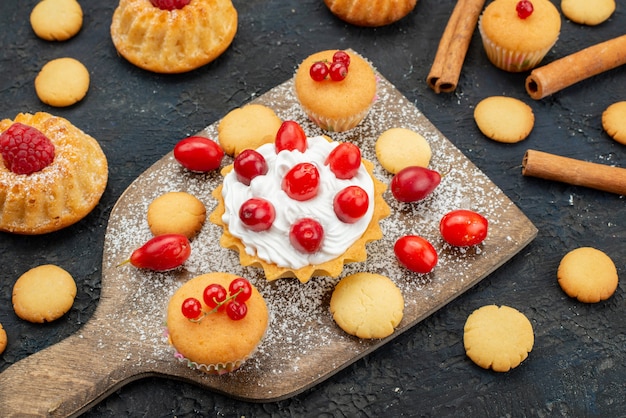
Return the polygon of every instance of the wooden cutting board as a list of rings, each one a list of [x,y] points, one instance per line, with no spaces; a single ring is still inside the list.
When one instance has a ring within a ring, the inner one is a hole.
[[[361,147],[364,157],[376,163],[375,176],[388,183],[392,176],[378,165],[374,151],[374,143],[379,134],[392,127],[405,127],[421,133],[429,142],[433,151],[431,168],[447,173],[434,193],[423,202],[400,205],[387,190],[384,196],[393,211],[381,224],[385,238],[368,245],[368,261],[347,266],[342,276],[359,271],[368,271],[386,275],[397,283],[405,297],[405,315],[397,331],[387,339],[368,341],[348,336],[335,325],[328,311],[328,301],[337,279],[318,277],[305,284],[289,278],[267,283],[258,268],[241,268],[236,252],[219,247],[220,228],[208,222],[192,243],[192,255],[182,269],[166,273],[155,273],[118,265],[151,236],[145,218],[148,203],[164,192],[181,190],[194,194],[203,201],[210,213],[216,204],[210,193],[221,181],[220,173],[194,174],[181,169],[170,152],[139,177],[122,195],[111,213],[104,244],[101,299],[93,317],[76,334],[13,365],[0,374],[0,410],[3,415],[69,416],[79,414],[127,382],[147,376],[166,376],[196,383],[210,390],[248,401],[267,402],[288,398],[318,384],[407,330],[473,286],[516,254],[536,236],[537,230],[518,208],[448,140],[430,122],[421,112],[381,76],[377,99],[367,119],[358,127],[345,133],[329,135],[336,141],[353,141]],[[164,334],[165,308],[172,293],[187,279],[211,271],[227,271],[244,276],[254,282],[267,300],[271,313],[268,333],[254,356],[238,371],[221,376],[210,376],[188,368],[176,360]],[[469,208],[480,212],[490,220],[489,236],[482,245],[466,249],[452,248],[443,243],[438,231],[438,220],[451,209]],[[409,233],[422,235],[431,241],[439,252],[440,262],[430,275],[413,274],[398,266],[392,250],[395,240]],[[323,133],[308,121],[295,100],[290,79],[252,102],[270,105],[283,120],[290,119],[300,122],[310,136]],[[217,121],[199,134],[217,139]]]

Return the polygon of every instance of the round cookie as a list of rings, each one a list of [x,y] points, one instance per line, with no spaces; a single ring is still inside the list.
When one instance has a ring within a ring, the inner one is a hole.
[[[618,276],[616,266],[610,257],[603,252],[591,247],[580,247],[569,252],[562,258],[557,271],[557,277],[559,285],[568,296],[575,298],[584,303],[595,303],[607,299],[613,295],[617,288],[618,282]]]
[[[33,9],[30,16],[30,22],[34,32],[39,37],[45,40],[52,41],[64,41],[71,38],[79,32],[83,23],[83,12],[79,3],[75,0],[42,0]]]
[[[0,354],[2,354],[6,348],[7,344],[7,335],[5,330],[3,328],[1,323],[0,326]]]
[[[282,122],[272,109],[263,105],[257,104],[250,104],[230,111],[220,122],[218,126],[218,140],[225,153],[231,156],[236,156],[245,149],[255,149],[264,144],[273,142],[280,127]]]
[[[67,271],[55,265],[49,264],[36,267],[26,272],[18,278],[13,288],[12,302],[16,314],[21,318],[30,322],[39,323],[54,321],[66,313],[72,307],[77,291],[75,281]]]
[[[534,332],[531,324],[525,315],[513,308],[506,306],[486,305],[476,310],[469,315],[464,326],[464,345],[467,356],[480,367],[498,372],[506,372],[518,366],[528,355],[532,349],[534,342]]]
[[[361,272],[344,277],[336,286],[332,294],[330,304],[330,310],[337,325],[347,333],[363,339],[377,339],[384,338],[392,334],[402,319],[404,307],[404,300],[401,292],[394,282],[387,277],[381,275]]]
[[[51,106],[60,107],[70,106],[83,99],[87,93],[90,82],[90,76],[86,67],[79,61],[75,59],[66,57],[53,60],[44,65],[35,79],[35,87],[37,95],[41,101]]]
[[[477,125],[481,132],[489,138],[499,142],[508,143],[515,143],[525,139],[530,133],[534,125],[534,115],[530,106],[519,100],[514,98],[501,96],[492,96],[484,99],[479,102],[474,111],[474,118]]]
[[[415,166],[428,167],[432,155],[432,151],[430,146],[424,137],[418,133],[406,128],[391,128],[382,133],[378,138],[375,144],[375,150],[377,158],[382,167],[394,174],[409,166]]]
[[[626,145],[626,101],[620,101],[608,106],[602,115],[602,124],[603,128],[607,133],[610,136],[616,141],[622,144]]]
[[[203,203],[197,197],[185,192],[168,192],[154,199],[148,207],[147,216],[147,221],[150,229],[154,236],[165,234],[173,233],[185,235],[189,239],[193,238],[201,229],[206,218],[206,209]]]
[[[561,0],[561,9],[564,16],[576,23],[592,26],[597,25],[607,20],[612,15],[615,10],[616,6],[615,0],[596,0],[592,1],[586,0]]]

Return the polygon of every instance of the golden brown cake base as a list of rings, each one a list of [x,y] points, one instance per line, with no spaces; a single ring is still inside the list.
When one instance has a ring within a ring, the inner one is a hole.
[[[220,243],[223,247],[238,251],[241,265],[263,267],[266,279],[270,281],[286,277],[296,277],[300,282],[305,283],[309,281],[311,277],[324,275],[333,277],[337,277],[343,270],[345,263],[360,262],[367,260],[366,243],[383,238],[382,231],[378,222],[390,214],[390,208],[381,196],[388,187],[373,176],[373,164],[369,161],[363,159],[363,163],[373,179],[375,200],[374,205],[374,212],[368,227],[361,237],[355,242],[339,257],[320,264],[306,266],[295,270],[287,267],[283,267],[265,261],[246,253],[245,246],[241,240],[231,235],[228,230],[228,226],[222,222],[222,215],[226,212],[222,195],[222,184],[217,187],[212,194],[218,201],[218,205],[209,218],[211,222],[223,228],[223,233],[220,239]],[[222,171],[224,175],[233,168],[231,164]]]
[[[12,172],[5,166],[0,157],[0,231],[22,234],[41,234],[55,231],[75,223],[87,215],[98,203],[106,187],[108,179],[108,166],[106,157],[97,141],[73,125],[66,119],[43,112],[33,114],[18,114],[14,120],[7,119],[0,121],[0,132],[7,130],[15,121],[39,129],[55,146],[55,158],[51,164],[40,171],[27,175],[19,175]]]
[[[131,63],[146,70],[161,73],[180,73],[190,71],[211,62],[224,52],[232,42],[237,31],[238,15],[230,0],[194,0],[182,8],[173,11],[163,10],[153,6],[149,0],[121,0],[113,15],[110,31],[112,40],[117,51]]]

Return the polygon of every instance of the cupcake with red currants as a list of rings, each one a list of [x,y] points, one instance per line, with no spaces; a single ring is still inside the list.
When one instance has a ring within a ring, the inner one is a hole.
[[[489,59],[496,67],[511,72],[521,72],[530,70],[537,66],[556,42],[560,33],[561,23],[560,13],[554,5],[548,0],[498,0],[489,4],[483,12],[479,20],[479,29],[482,39],[484,48]]]
[[[167,324],[169,341],[176,351],[175,357],[190,367],[211,374],[223,374],[236,370],[252,355],[262,340],[267,328],[269,319],[267,306],[262,296],[254,286],[246,279],[229,273],[215,272],[195,277],[181,286],[170,299],[167,311]]]
[[[375,100],[377,88],[377,82],[374,70],[368,61],[352,51],[332,50],[326,50],[314,54],[306,58],[299,66],[295,73],[294,82],[295,95],[301,106],[309,118],[324,130],[335,132],[342,132],[353,128],[359,124],[367,114]]]
[[[373,163],[362,158],[360,149],[352,143],[331,141],[325,136],[307,137],[299,124],[293,121],[283,121],[274,144],[265,144],[255,150],[249,149],[239,154],[231,165],[223,169],[224,181],[212,193],[219,203],[210,216],[210,221],[224,229],[219,243],[224,247],[238,251],[241,265],[263,267],[267,281],[294,276],[303,283],[321,275],[336,277],[342,272],[345,263],[365,261],[367,257],[366,244],[383,237],[379,222],[391,212],[382,195],[387,186],[373,176]]]

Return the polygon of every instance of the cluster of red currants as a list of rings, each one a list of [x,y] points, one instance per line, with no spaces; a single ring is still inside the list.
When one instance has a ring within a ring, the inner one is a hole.
[[[312,64],[309,71],[311,78],[315,81],[323,81],[329,76],[332,81],[343,81],[347,75],[350,62],[350,56],[345,51],[339,50],[333,54],[332,62],[329,64],[324,61],[317,61]]]
[[[208,285],[203,292],[203,300],[205,304],[209,309],[208,313],[202,310],[202,304],[198,299],[191,297],[184,300],[181,309],[183,316],[194,322],[200,322],[204,316],[212,313],[225,311],[228,317],[232,320],[242,320],[247,314],[247,306],[245,302],[249,299],[252,293],[252,288],[248,280],[240,277],[230,283],[228,291],[221,285],[216,283]]]

